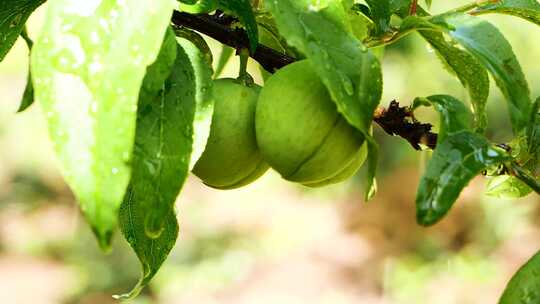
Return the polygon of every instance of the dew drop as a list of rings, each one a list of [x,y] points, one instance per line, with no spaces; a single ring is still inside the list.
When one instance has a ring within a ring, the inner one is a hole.
[[[354,93],[354,87],[352,82],[349,77],[342,74],[341,77],[342,84],[345,91],[347,95],[352,96]]]
[[[158,215],[155,212],[148,215],[145,220],[145,234],[149,237],[153,239],[157,238],[161,235],[164,230],[163,222],[162,221]]]
[[[131,235],[130,235],[126,237],[129,244],[130,243],[134,243],[135,241],[135,237],[134,237]]]

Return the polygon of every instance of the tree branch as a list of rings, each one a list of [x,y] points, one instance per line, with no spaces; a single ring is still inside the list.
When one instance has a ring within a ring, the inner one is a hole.
[[[397,101],[392,101],[388,109],[379,107],[375,113],[374,117],[374,121],[381,126],[386,133],[393,136],[399,136],[407,140],[415,150],[421,150],[421,143],[432,149],[436,147],[437,135],[431,132],[432,126],[429,124],[424,124],[415,120],[411,112],[405,107],[400,107]],[[204,34],[224,44],[236,49],[238,54],[245,49],[249,50],[249,40],[244,30],[237,28],[232,28],[235,19],[223,14],[220,11],[213,15],[204,14],[196,15],[175,11],[172,18],[172,23],[176,26],[184,27]],[[296,59],[292,57],[277,51],[259,43],[254,53],[250,53],[250,57],[256,61],[266,70],[272,73],[281,68],[296,61]]]
[[[193,15],[186,13],[175,11],[172,18],[172,23],[177,26],[182,26],[196,31],[211,37],[224,44],[234,48],[238,51],[245,49],[249,49],[249,40],[244,30],[237,28],[233,30],[230,26],[230,18],[219,19],[220,16],[203,14],[199,15]],[[262,66],[266,70],[272,73],[281,68],[295,61],[295,59],[287,55],[259,43],[255,52],[249,55]],[[221,20],[226,20],[222,23],[220,23]]]
[[[414,117],[413,113],[406,107],[400,107],[398,101],[392,101],[387,109],[380,107],[376,110],[374,117],[374,121],[387,133],[394,136],[399,136],[407,140],[415,150],[421,150],[421,144],[433,149],[436,147],[437,141],[437,134],[431,132],[432,125],[418,122]]]

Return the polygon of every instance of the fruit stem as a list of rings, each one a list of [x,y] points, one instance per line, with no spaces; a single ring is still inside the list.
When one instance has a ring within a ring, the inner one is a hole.
[[[30,50],[33,46],[33,42],[29,36],[27,31],[27,27],[25,26],[24,26],[22,31],[20,35],[23,38],[27,45]]]
[[[411,16],[415,16],[417,14],[418,0],[413,0],[411,3],[409,10],[409,15]]]
[[[251,77],[247,71],[248,61],[250,57],[250,53],[248,49],[244,48],[239,51],[240,62],[239,75],[237,79],[242,84],[248,86],[250,86],[254,84],[253,78]]]

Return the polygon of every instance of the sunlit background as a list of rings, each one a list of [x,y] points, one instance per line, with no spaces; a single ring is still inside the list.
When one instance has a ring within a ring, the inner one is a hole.
[[[483,196],[485,180],[480,178],[474,180],[445,219],[434,227],[422,228],[415,224],[414,199],[420,173],[429,155],[414,151],[404,140],[389,137],[375,126],[377,139],[381,146],[379,193],[371,203],[363,203],[362,171],[349,182],[314,190],[283,181],[273,171],[251,185],[235,191],[218,191],[205,187],[195,178],[190,178],[177,202],[181,233],[175,248],[155,279],[133,303],[246,304],[329,304],[354,303],[377,304],[402,303],[406,304],[495,303],[511,275],[540,248],[540,201],[535,194],[515,202]],[[60,176],[39,106],[35,105],[25,113],[15,114],[25,86],[28,56],[25,46],[20,40],[7,58],[0,65],[0,303],[78,303],[99,304],[114,303],[111,295],[126,292],[136,283],[140,270],[134,255],[118,232],[113,253],[109,255],[102,254],[81,215],[71,193]],[[384,60],[385,88],[383,103],[396,99],[406,106],[415,97],[441,93],[450,94],[465,100],[467,95],[457,80],[444,71],[436,56],[416,34],[387,48]],[[537,27],[519,19],[505,16],[488,16],[489,20],[498,25],[511,43],[522,65],[535,97],[540,95],[540,32]],[[497,89],[493,88],[489,103],[490,115],[489,135],[496,142],[506,142],[511,134],[504,103]],[[34,38],[39,34],[44,8],[31,17],[30,34]],[[434,1],[435,13],[464,1]],[[419,114],[422,120],[436,122],[436,116],[427,109]],[[234,76],[238,68],[236,61],[231,61],[226,70],[227,75]],[[212,42],[216,58],[219,53],[218,45]]]

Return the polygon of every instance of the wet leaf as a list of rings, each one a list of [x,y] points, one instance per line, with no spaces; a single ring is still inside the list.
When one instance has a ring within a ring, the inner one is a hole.
[[[533,171],[537,169],[538,166],[540,166],[540,107],[540,97],[538,97],[533,104],[528,126],[526,134],[527,149],[527,153],[530,159],[526,160],[534,164]]]
[[[519,17],[534,23],[540,26],[540,3],[536,0],[500,0],[493,3],[487,3],[478,7],[478,8],[471,12],[472,14],[477,15],[491,13],[498,13],[511,15]]]
[[[390,30],[390,18],[392,14],[390,6],[390,0],[365,0],[370,9],[371,18],[375,24],[375,35],[381,35]]]
[[[532,189],[516,177],[507,175],[500,175],[502,176],[497,176],[490,179],[489,180],[486,186],[486,190],[485,194],[491,196],[503,199],[512,199],[524,197],[532,192]]]
[[[75,194],[85,215],[97,237],[102,248],[108,249],[113,231],[117,224],[118,210],[123,199],[131,174],[130,164],[134,142],[138,94],[148,65],[154,62],[158,53],[175,4],[169,0],[140,1],[125,1],[105,0],[99,1],[51,0],[49,3],[45,27],[32,52],[32,74],[36,98],[40,102],[47,119],[51,139],[62,166],[63,175]]]
[[[23,112],[31,106],[34,102],[34,90],[31,76],[31,72],[29,70],[26,82],[25,90],[24,90],[22,98],[21,103],[17,111],[19,113]]]
[[[23,95],[21,103],[17,112],[19,113],[24,111],[31,106],[34,102],[34,91],[31,74],[30,67],[30,62],[29,65],[26,86]],[[33,46],[33,42],[28,35],[25,26],[21,32],[21,36],[25,41],[27,45],[29,52],[29,54]]]
[[[498,29],[486,21],[479,18],[460,14],[445,16],[443,21],[454,27],[448,34],[457,41],[479,61],[492,75],[507,101],[509,111],[514,133],[517,135],[526,128],[529,118],[531,106],[531,101],[529,87],[522,71],[521,66],[513,52],[512,47]]]
[[[186,39],[192,42],[200,51],[204,56],[205,60],[207,61],[209,65],[213,65],[213,55],[209,46],[206,41],[202,35],[196,32],[186,28],[182,27],[178,27],[174,26],[174,31],[177,37],[181,37]]]
[[[362,41],[368,36],[369,32],[369,25],[371,21],[364,15],[351,10],[350,12],[349,10],[349,17],[352,28],[352,32],[356,38],[360,41]]]
[[[470,181],[488,167],[501,163],[509,159],[505,152],[493,147],[484,137],[469,131],[463,131],[451,134],[438,144],[429,163],[426,171],[420,182],[416,197],[417,219],[419,224],[428,226],[434,224],[443,218],[453,205],[461,192]]]
[[[427,12],[420,8],[417,16],[409,16],[405,12],[398,12],[403,19],[399,29],[393,32],[392,40],[395,41],[412,32],[418,31],[423,38],[428,42],[435,51],[448,71],[457,76],[460,81],[468,91],[471,98],[471,103],[473,106],[475,118],[476,130],[480,133],[484,131],[487,125],[486,105],[489,94],[489,80],[487,71],[473,55],[466,51],[449,42],[444,38],[443,33],[451,29],[448,24],[443,22],[433,23],[431,18]],[[368,45],[373,44],[387,43],[376,39],[368,42]]]
[[[444,38],[442,33],[431,31],[419,31],[420,35],[426,40],[437,53],[439,58],[451,73],[455,74],[462,84],[469,91],[470,101],[474,110],[475,124],[476,130],[480,133],[484,131],[487,125],[487,121],[486,106],[489,93],[490,84],[487,70],[480,64],[476,58],[469,53],[447,42]]]
[[[442,142],[448,135],[465,130],[469,130],[471,127],[471,114],[469,109],[459,100],[449,95],[435,95],[424,98],[417,98],[413,103],[413,109],[420,105],[433,106],[440,115],[440,128],[438,136],[438,142]]]
[[[501,304],[533,304],[540,303],[540,252],[535,255],[524,265],[517,271],[509,282],[503,294],[498,303]]]
[[[181,3],[179,5],[179,10],[185,12],[193,14],[197,14],[208,13],[213,11],[217,9],[218,0],[196,0],[192,1],[180,1]]]
[[[157,272],[175,244],[179,232],[174,207],[175,201],[185,181],[190,169],[189,165],[193,150],[194,137],[197,114],[201,109],[199,101],[208,100],[197,94],[197,78],[195,74],[204,70],[196,70],[191,60],[197,60],[197,64],[205,65],[204,73],[211,81],[211,71],[203,53],[192,43],[182,38],[183,44],[188,45],[192,54],[191,58],[182,46],[178,45],[174,33],[170,30],[165,39],[159,56],[156,62],[148,68],[144,83],[140,93],[132,177],[123,203],[120,210],[120,227],[126,239],[136,253],[142,265],[141,279],[131,292],[117,297],[122,300],[135,297]],[[211,108],[210,104],[204,104],[204,109]]]
[[[196,103],[195,114],[193,125],[193,150],[191,155],[190,170],[191,170],[204,151],[206,146],[207,141],[210,134],[211,123],[214,110],[213,85],[212,77],[213,73],[212,68],[206,59],[205,52],[191,41],[181,38],[177,38],[177,41],[187,56],[191,64],[195,79],[195,99]]]
[[[514,161],[510,163],[510,168],[511,174],[517,178],[532,189],[534,191],[538,194],[540,194],[540,180],[536,177],[531,174],[529,170],[525,168],[521,165]]]
[[[223,45],[221,49],[220,57],[219,57],[217,66],[216,67],[214,76],[217,78],[221,75],[225,67],[233,55],[235,50],[232,48],[225,45]]]
[[[258,35],[258,28],[254,13],[253,12],[250,0],[218,0],[218,7],[238,17],[241,23],[245,27],[248,38],[250,42],[250,49],[252,53],[255,52],[259,40]]]
[[[392,0],[390,1],[391,7],[391,12],[398,15],[405,16],[409,15],[410,8],[412,3],[412,0]],[[417,11],[423,11],[423,10],[419,5]]]
[[[44,0],[2,0],[0,3],[0,63],[12,47],[23,30],[26,22],[29,17],[34,11],[38,7],[46,1]]]
[[[407,14],[412,1],[410,0],[365,0],[370,9],[370,16],[375,24],[375,31],[374,33],[376,36],[380,36],[387,32],[391,30],[390,24],[391,16],[396,13],[406,11]]]

